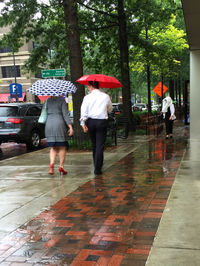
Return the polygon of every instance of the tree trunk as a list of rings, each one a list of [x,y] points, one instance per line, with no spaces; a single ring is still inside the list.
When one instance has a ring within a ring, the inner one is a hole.
[[[172,99],[173,101],[174,99],[174,80],[170,79],[169,82],[169,88],[170,96]]]
[[[164,98],[163,86],[164,82],[164,77],[162,73],[161,78],[161,103]]]
[[[180,79],[178,81],[178,103],[180,110],[181,108],[181,91],[182,83]]]
[[[152,110],[151,109],[151,86],[150,71],[150,67],[148,64],[146,69],[147,73],[147,83],[148,97],[148,112],[150,115]]]
[[[151,75],[150,70],[150,65],[148,61],[147,64],[146,70],[147,74],[147,84],[148,100],[148,113],[151,114],[151,80],[150,73]],[[148,30],[149,29],[145,28],[146,34],[146,40],[148,40]]]
[[[132,130],[136,129],[135,128],[133,123],[133,119],[131,101],[130,81],[129,68],[129,61],[128,42],[127,37],[126,22],[126,18],[124,10],[124,0],[118,0],[118,12],[119,32],[119,38],[120,56],[121,76],[123,88],[122,87],[123,106],[124,110],[124,114],[125,116],[128,121],[129,127]]]
[[[176,80],[175,83],[175,94],[176,104],[178,107],[178,80]]]
[[[70,69],[71,81],[74,82],[83,75],[83,68],[81,51],[80,38],[79,28],[78,23],[77,6],[77,2],[73,0],[63,0],[64,14],[65,23],[66,27],[66,32],[68,44],[69,53]],[[80,84],[76,84],[77,88],[77,92],[73,95],[73,109],[74,123],[75,135],[79,135],[78,136],[82,135],[82,130],[80,129],[80,125],[79,121],[80,117],[80,109],[83,98],[85,94],[84,86]]]

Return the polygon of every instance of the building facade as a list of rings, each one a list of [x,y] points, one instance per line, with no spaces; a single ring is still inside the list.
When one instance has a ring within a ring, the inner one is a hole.
[[[32,41],[26,43],[20,48],[18,52],[13,53],[10,47],[0,47],[0,81],[1,79],[0,86],[0,102],[4,102],[15,101],[15,99],[10,97],[10,84],[17,83],[22,85],[22,98],[19,98],[20,101],[26,101],[30,102],[34,101],[35,97],[31,94],[26,92],[26,89],[28,89],[36,79],[34,75],[29,73],[25,73],[23,69],[25,62],[29,57],[34,45]],[[0,29],[0,38],[2,38],[4,34],[8,32],[9,28],[5,27]]]
[[[200,26],[200,21],[199,17],[200,13],[200,1],[194,0],[182,0],[182,4],[184,17],[185,21],[187,35],[190,51],[190,140],[200,140],[200,117],[199,113],[200,93],[199,94],[200,88],[200,74],[199,76],[200,70],[200,36],[199,32]]]

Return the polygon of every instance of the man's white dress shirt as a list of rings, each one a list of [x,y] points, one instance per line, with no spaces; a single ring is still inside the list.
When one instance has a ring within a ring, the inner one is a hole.
[[[81,126],[84,126],[85,125],[85,121],[89,118],[96,119],[108,119],[108,112],[111,112],[113,108],[112,105],[111,99],[110,99],[109,95],[103,92],[98,89],[93,89],[92,92],[84,97],[81,107],[81,115],[80,122]]]

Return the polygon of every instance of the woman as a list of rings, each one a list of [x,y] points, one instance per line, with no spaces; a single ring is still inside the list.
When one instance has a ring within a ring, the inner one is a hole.
[[[175,114],[175,109],[174,105],[170,96],[167,96],[167,97],[163,99],[162,109],[163,117],[165,121],[166,131],[166,139],[174,137],[173,136],[173,120],[175,120],[176,119]]]
[[[58,97],[52,96],[51,98],[47,99],[47,118],[45,126],[45,135],[47,139],[47,144],[50,148],[50,159],[49,174],[52,175],[54,174],[54,165],[57,154],[58,154],[59,158],[59,173],[65,175],[68,173],[64,169],[64,163],[66,154],[66,150],[68,147],[68,135],[71,136],[73,135],[73,131],[72,124],[68,115],[67,109],[67,105],[64,99],[60,97]],[[67,128],[68,126],[69,130],[68,132]]]

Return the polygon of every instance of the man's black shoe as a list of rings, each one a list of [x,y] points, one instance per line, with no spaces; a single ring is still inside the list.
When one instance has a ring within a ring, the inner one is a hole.
[[[100,170],[95,170],[94,173],[96,175],[101,175],[102,173],[102,171]]]

